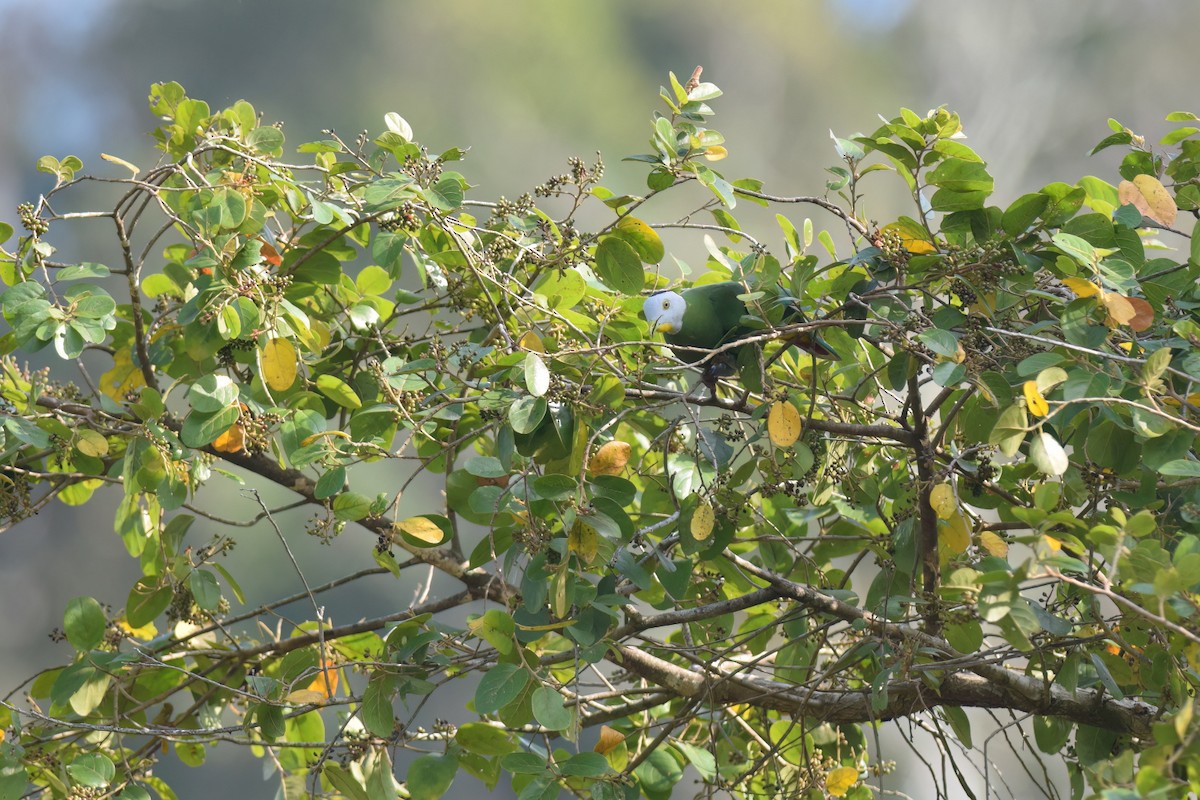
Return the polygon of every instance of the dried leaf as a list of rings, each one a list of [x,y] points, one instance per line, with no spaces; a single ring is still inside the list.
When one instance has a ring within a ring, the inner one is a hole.
[[[1165,225],[1173,225],[1176,220],[1178,209],[1174,199],[1170,193],[1158,179],[1151,175],[1141,174],[1134,177],[1133,183],[1145,201],[1149,211],[1143,211],[1143,215]]]
[[[1117,293],[1105,293],[1102,299],[1108,312],[1106,323],[1111,329],[1128,323],[1137,315],[1133,306],[1126,297]]]
[[[727,157],[728,153],[727,149],[725,147],[718,145],[712,145],[705,149],[704,156],[708,161],[716,161],[721,160]]]
[[[592,476],[604,475],[615,476],[620,474],[625,468],[630,458],[631,452],[631,446],[627,443],[615,440],[606,443],[598,449],[589,462],[588,469]]]
[[[602,725],[597,743],[594,748],[594,752],[604,755],[608,753],[624,742],[625,736],[616,730],[606,725]]]
[[[1135,313],[1133,318],[1129,320],[1128,324],[1131,329],[1137,332],[1142,332],[1149,329],[1152,325],[1154,320],[1155,314],[1154,310],[1150,303],[1141,298],[1131,297],[1126,296],[1126,300],[1131,304],[1134,309]]]

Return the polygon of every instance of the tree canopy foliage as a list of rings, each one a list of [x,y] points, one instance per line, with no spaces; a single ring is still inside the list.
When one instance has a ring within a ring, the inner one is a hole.
[[[143,573],[124,598],[64,597],[61,634],[75,651],[71,661],[8,688],[0,709],[0,796],[173,798],[154,766],[165,750],[200,768],[214,743],[242,745],[277,769],[283,796],[437,799],[465,772],[491,787],[508,780],[521,797],[668,798],[683,781],[740,797],[870,797],[894,784],[895,755],[879,752],[877,728],[897,718],[937,739],[941,755],[915,750],[937,781],[1000,783],[972,709],[986,709],[1027,765],[1041,752],[1043,781],[1065,762],[1073,795],[1177,797],[1200,789],[1200,723],[1192,723],[1200,657],[1200,537],[1198,239],[1179,229],[1200,207],[1200,125],[1186,112],[1157,148],[1118,122],[1096,149],[1126,149],[1116,174],[1048,185],[1001,207],[989,204],[995,181],[952,111],[902,112],[870,133],[834,139],[830,182],[821,196],[782,196],[760,179],[730,179],[718,170],[726,142],[708,123],[719,90],[696,75],[684,86],[672,75],[652,124],[644,187],[605,187],[602,161],[579,160],[517,200],[474,200],[458,148],[433,155],[397,113],[379,135],[306,142],[286,157],[284,135],[243,100],[216,112],[172,82],[151,87],[161,162],[145,169],[112,156],[92,175],[75,156],[39,160],[55,185],[20,211],[21,235],[2,223],[0,502],[7,526],[54,502],[80,506],[116,492],[115,534]],[[744,284],[741,338],[683,361],[640,315],[648,292],[722,281]],[[299,593],[246,608],[236,544],[251,524],[277,538]],[[418,591],[412,603],[382,617],[331,619],[321,597],[332,588],[382,573]],[[310,585],[287,540],[305,536],[362,538],[359,570],[326,585]],[[882,223],[866,216],[864,192],[890,180],[912,195],[910,214]],[[118,261],[65,258],[73,227],[103,224]],[[226,521],[203,486],[245,491],[254,518]],[[837,356],[820,360],[790,343],[819,332]],[[703,385],[698,372],[736,348],[736,366]],[[766,299],[783,289],[807,317],[787,316]],[[211,539],[189,532],[197,518],[221,522]],[[662,195],[692,210],[664,219]],[[667,249],[705,257],[692,268]]]

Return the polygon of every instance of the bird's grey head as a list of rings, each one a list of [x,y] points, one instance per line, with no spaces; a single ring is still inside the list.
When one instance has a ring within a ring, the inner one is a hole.
[[[650,296],[645,300],[643,310],[645,316],[650,325],[652,332],[657,330],[666,333],[673,333],[679,331],[682,325],[684,313],[686,309],[686,302],[680,293],[672,291],[663,291]]]

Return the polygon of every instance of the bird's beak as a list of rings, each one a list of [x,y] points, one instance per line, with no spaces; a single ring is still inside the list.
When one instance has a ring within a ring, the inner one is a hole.
[[[663,322],[659,323],[651,323],[651,333],[659,331],[666,333],[675,333],[675,326],[669,322]]]

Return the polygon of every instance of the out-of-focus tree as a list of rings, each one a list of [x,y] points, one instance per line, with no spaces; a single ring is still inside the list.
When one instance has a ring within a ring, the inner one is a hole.
[[[173,797],[154,767],[165,749],[199,769],[216,743],[240,744],[275,768],[284,796],[439,798],[464,773],[491,787],[508,780],[521,797],[669,798],[690,767],[706,787],[741,797],[868,797],[887,788],[894,765],[872,751],[872,727],[898,719],[926,728],[941,744],[942,780],[969,785],[954,751],[989,757],[965,709],[997,710],[1046,758],[1066,764],[1074,795],[1181,797],[1197,790],[1200,756],[1194,721],[1200,582],[1197,317],[1200,246],[1182,229],[1200,206],[1199,118],[1178,112],[1159,147],[1117,122],[1095,150],[1123,149],[1116,175],[1049,184],[1002,206],[989,205],[995,179],[950,110],[902,111],[869,134],[839,139],[823,195],[781,195],[719,172],[727,142],[708,122],[720,91],[697,73],[683,85],[672,75],[652,124],[641,185],[606,187],[603,162],[580,159],[514,201],[473,199],[459,148],[431,154],[398,113],[373,137],[316,139],[287,154],[284,133],[243,100],[217,112],[172,82],[151,87],[160,162],[147,168],[111,155],[100,178],[73,156],[40,159],[54,187],[2,225],[0,500],[7,525],[54,503],[84,506],[116,493],[115,541],[141,568],[123,603],[64,596],[61,636],[75,651],[70,662],[13,687],[0,704],[0,797]],[[236,546],[252,524],[276,538],[303,591],[245,608],[242,588],[261,579],[240,566]],[[322,596],[375,574],[419,585],[407,608],[351,622],[329,618]],[[364,534],[361,569],[324,585],[308,582],[288,542]],[[64,227],[106,225],[117,260],[64,259],[54,245]],[[252,520],[228,520],[197,492],[231,480],[246,485],[259,510]],[[890,181],[911,198],[909,212],[881,225],[861,213],[863,190]],[[704,265],[669,264],[663,231],[701,241]],[[456,718],[421,727],[420,710],[434,697],[457,701]],[[79,369],[72,380],[27,365],[38,350]],[[769,234],[738,221],[747,205],[777,212]],[[656,216],[664,197],[688,198],[693,211],[680,220]],[[201,517],[219,533],[204,540],[191,529]],[[287,521],[298,507],[310,512],[303,530]],[[307,618],[276,611],[299,601]],[[421,754],[395,771],[402,750]]]

